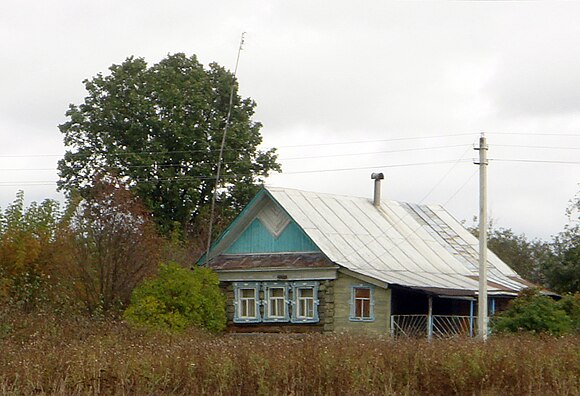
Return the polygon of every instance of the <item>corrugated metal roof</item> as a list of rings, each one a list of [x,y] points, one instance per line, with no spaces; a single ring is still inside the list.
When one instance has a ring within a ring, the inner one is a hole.
[[[303,229],[318,247],[334,262],[348,269],[386,283],[418,288],[462,290],[471,295],[478,290],[478,240],[439,205],[419,205],[383,200],[380,207],[375,207],[370,199],[356,197],[326,194],[284,188],[266,187],[269,193]],[[488,254],[489,292],[518,291],[526,287],[525,281],[489,250]]]

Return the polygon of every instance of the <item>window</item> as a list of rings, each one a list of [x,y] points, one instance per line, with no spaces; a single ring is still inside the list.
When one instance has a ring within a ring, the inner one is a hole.
[[[260,304],[259,293],[259,283],[253,282],[242,283],[237,281],[234,285],[234,293],[235,297],[234,306],[234,322],[239,323],[261,322],[259,306]]]
[[[256,294],[254,289],[240,289],[240,297],[239,316],[242,318],[251,318],[256,317]]]
[[[314,314],[314,306],[313,289],[309,288],[298,288],[296,297],[296,307],[297,311],[296,316],[300,319],[304,319],[313,318]]]
[[[374,321],[374,291],[372,287],[366,286],[352,286],[351,291],[352,298],[351,305],[351,311],[350,320],[355,321]]]
[[[275,288],[270,288],[269,292],[268,311],[268,317],[272,318],[276,318],[280,319],[285,317],[285,289],[277,287]]]
[[[288,285],[285,283],[272,282],[270,283],[264,283],[264,305],[265,309],[264,316],[264,321],[274,322],[289,321],[288,306]]]
[[[318,308],[319,302],[318,297],[319,281],[298,281],[293,283],[283,282],[234,282],[234,323],[280,322],[305,323],[319,323]]]
[[[292,322],[299,323],[318,322],[318,307],[319,303],[318,298],[318,282],[295,282],[293,285],[293,303]]]

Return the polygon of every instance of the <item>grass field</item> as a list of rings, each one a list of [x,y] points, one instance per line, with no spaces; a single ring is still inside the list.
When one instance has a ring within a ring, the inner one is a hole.
[[[133,329],[120,322],[90,320],[85,318],[65,319],[52,315],[13,314],[0,317],[0,395],[54,394],[59,395],[203,395],[417,395],[580,395],[580,337],[495,336],[484,344],[469,339],[437,340],[429,343],[424,340],[394,340],[387,338],[350,335],[270,336],[253,336],[211,335],[197,331],[174,335]]]

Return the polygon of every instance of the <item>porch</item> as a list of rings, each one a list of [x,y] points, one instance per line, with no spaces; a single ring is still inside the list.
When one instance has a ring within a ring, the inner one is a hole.
[[[478,334],[477,321],[477,300],[476,296],[454,295],[447,295],[397,288],[393,292],[390,321],[390,334],[394,337],[439,338],[462,337],[473,337]],[[497,308],[502,309],[510,299],[490,297],[488,303],[488,319],[490,323]]]
[[[441,315],[435,315],[418,314],[414,315],[391,315],[390,326],[390,332],[391,336],[396,337],[429,338],[472,337],[477,335],[477,316]]]

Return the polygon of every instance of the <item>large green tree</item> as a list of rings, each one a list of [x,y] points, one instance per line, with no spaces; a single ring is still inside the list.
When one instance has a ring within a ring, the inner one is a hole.
[[[552,244],[553,258],[545,263],[543,270],[547,279],[548,286],[559,292],[568,292],[573,293],[580,292],[580,192],[571,202],[566,211],[569,221],[565,226],[563,231],[555,236]]]
[[[60,175],[59,189],[70,192],[76,190],[84,195],[94,183],[95,175],[111,173],[125,180],[153,214],[158,225],[166,233],[178,226],[186,231],[211,199],[214,186],[221,142],[229,108],[230,94],[233,90],[231,115],[223,159],[222,178],[219,185],[219,204],[234,213],[247,203],[269,173],[280,169],[274,150],[261,151],[257,148],[262,141],[261,124],[252,120],[256,103],[249,98],[242,99],[238,94],[238,85],[232,73],[215,63],[206,68],[194,57],[180,53],[169,56],[150,67],[144,59],[131,57],[119,65],[112,65],[108,75],[101,74],[83,82],[88,93],[81,105],[71,105],[66,113],[68,120],[59,127],[64,136],[64,143],[68,149],[58,166]]]

